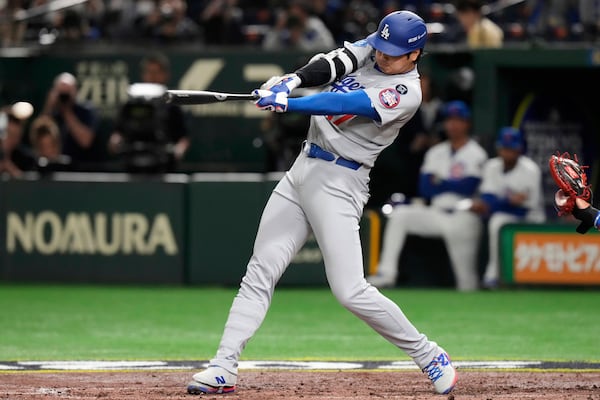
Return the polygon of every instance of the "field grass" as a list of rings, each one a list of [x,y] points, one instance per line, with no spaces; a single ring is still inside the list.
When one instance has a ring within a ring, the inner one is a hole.
[[[203,360],[211,358],[217,347],[227,314],[236,290],[231,288],[129,287],[100,286],[28,285],[0,284],[0,360],[81,360],[88,359]],[[458,360],[482,360],[515,359],[600,361],[598,334],[600,330],[600,290],[507,290],[494,292],[460,293],[450,290],[415,290],[393,289],[384,292],[398,303],[417,328],[441,344]],[[271,359],[404,360],[408,358],[339,305],[327,289],[283,289],[276,290],[272,306],[264,323],[243,353],[243,359]]]

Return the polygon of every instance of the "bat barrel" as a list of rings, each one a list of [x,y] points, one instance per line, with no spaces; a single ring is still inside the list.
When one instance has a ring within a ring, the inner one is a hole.
[[[204,104],[216,103],[220,102],[229,101],[255,100],[257,97],[252,94],[229,93],[193,90],[167,90],[163,97],[165,102],[168,103],[183,105]]]

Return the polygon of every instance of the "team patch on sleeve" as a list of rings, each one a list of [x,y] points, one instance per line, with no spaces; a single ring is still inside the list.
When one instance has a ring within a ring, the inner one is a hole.
[[[396,89],[392,88],[387,88],[380,91],[379,95],[379,99],[382,105],[386,108],[390,109],[396,107],[400,102],[400,93]]]
[[[408,92],[408,88],[404,84],[400,84],[396,86],[396,90],[402,95],[404,95]]]

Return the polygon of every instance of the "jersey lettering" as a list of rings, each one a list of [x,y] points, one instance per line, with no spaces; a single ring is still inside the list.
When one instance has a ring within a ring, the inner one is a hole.
[[[342,79],[338,80],[331,84],[330,92],[336,92],[347,93],[350,91],[365,89],[365,86],[358,82],[355,75],[348,75]]]

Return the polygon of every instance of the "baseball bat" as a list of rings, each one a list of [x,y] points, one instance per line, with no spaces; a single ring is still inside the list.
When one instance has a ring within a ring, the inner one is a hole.
[[[211,91],[189,90],[167,90],[164,96],[165,102],[174,104],[183,105],[207,104],[228,101],[255,100],[259,97],[252,94],[228,93]]]

